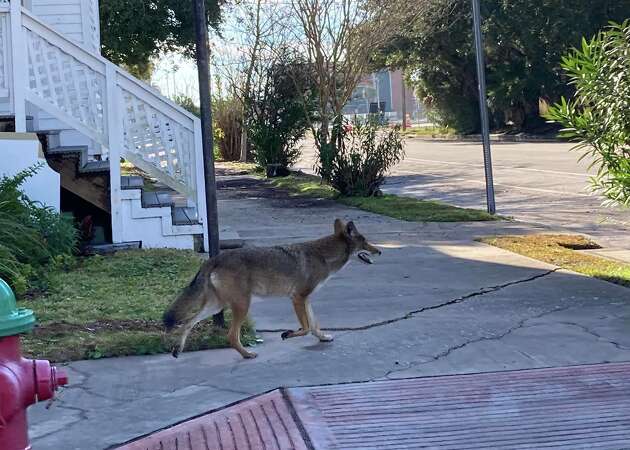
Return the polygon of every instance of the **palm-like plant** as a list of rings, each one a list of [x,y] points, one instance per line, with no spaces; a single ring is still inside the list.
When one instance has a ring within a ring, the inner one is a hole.
[[[593,158],[593,166],[598,168],[596,175],[591,180],[593,189],[601,192],[606,198],[606,204],[630,205],[630,19],[620,24],[612,24],[590,40],[583,39],[581,48],[575,49],[562,59],[562,66],[576,90],[574,97],[570,100],[563,99],[557,104],[552,106],[544,117],[565,127],[561,132],[563,136],[579,142],[574,148],[584,151],[582,158],[589,156]]]

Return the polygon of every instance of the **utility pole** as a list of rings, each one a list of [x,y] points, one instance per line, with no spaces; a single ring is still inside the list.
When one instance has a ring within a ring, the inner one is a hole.
[[[473,14],[473,25],[475,40],[477,69],[479,93],[479,104],[481,120],[483,148],[486,188],[487,210],[491,215],[496,212],[491,154],[489,134],[489,123],[486,92],[485,70],[484,55],[481,27],[480,0],[472,0]]]
[[[404,71],[401,70],[401,103],[402,125],[402,129],[404,132],[407,128],[406,115],[407,115],[406,94],[406,89],[404,75]]]
[[[219,237],[217,203],[215,172],[213,149],[214,144],[213,139],[209,63],[208,28],[205,5],[205,0],[193,0],[193,13],[195,25],[196,47],[196,55],[198,72],[203,154],[206,198],[206,222],[208,230],[209,256],[213,257],[219,254]],[[224,325],[223,311],[213,317],[214,325]]]

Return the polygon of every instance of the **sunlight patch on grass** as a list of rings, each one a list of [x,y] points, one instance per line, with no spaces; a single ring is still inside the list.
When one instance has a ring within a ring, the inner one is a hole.
[[[575,235],[559,235],[535,234],[537,235],[488,237],[481,238],[479,241],[519,254],[551,264],[579,273],[628,287],[630,287],[630,264],[615,261],[594,255],[586,254],[577,250],[595,249],[599,247],[596,243],[583,236]]]
[[[406,137],[452,137],[456,135],[456,131],[451,128],[438,126],[418,126],[409,128],[402,133]]]
[[[344,204],[362,209],[368,211],[389,216],[401,220],[419,222],[446,222],[489,221],[502,219],[500,217],[491,215],[484,211],[472,209],[460,208],[433,201],[428,201],[386,194],[379,197],[341,197],[337,200]]]
[[[320,198],[333,199],[337,197],[338,193],[330,185],[322,184],[320,178],[316,176],[304,174],[297,175],[291,175],[286,177],[274,178],[269,180],[273,186],[289,191],[291,194],[296,195]]]
[[[461,208],[433,201],[427,201],[418,199],[387,194],[379,197],[349,197],[339,196],[338,192],[330,186],[322,183],[320,178],[312,175],[300,174],[295,174],[287,177],[270,179],[270,183],[274,186],[288,191],[294,195],[331,199],[340,203],[367,211],[407,221],[424,222],[449,222],[502,220],[501,216],[494,216],[480,210]]]

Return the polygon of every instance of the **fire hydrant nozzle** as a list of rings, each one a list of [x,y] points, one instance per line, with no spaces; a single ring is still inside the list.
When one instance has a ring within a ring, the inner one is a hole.
[[[32,360],[21,357],[19,334],[30,331],[35,323],[35,318],[31,310],[17,308],[15,297],[9,286],[0,278],[0,441],[3,450],[25,450],[30,449],[28,438],[26,411],[27,407],[37,402],[52,399],[57,388],[68,383],[67,375],[45,360]]]

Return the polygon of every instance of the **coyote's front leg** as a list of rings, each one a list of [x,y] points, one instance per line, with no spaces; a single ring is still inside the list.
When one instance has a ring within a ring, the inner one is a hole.
[[[295,312],[301,327],[298,331],[288,330],[282,333],[281,337],[284,339],[306,335],[310,332],[317,337],[323,342],[328,342],[333,340],[333,336],[325,334],[320,330],[317,322],[309,302],[308,297],[297,295],[292,298],[292,300]]]
[[[326,334],[321,331],[318,323],[314,314],[309,300],[306,297],[304,303],[305,305],[306,313],[311,333],[317,337],[321,342],[329,342],[334,339],[333,335]]]
[[[306,311],[305,302],[305,297],[298,295],[293,295],[292,300],[293,306],[297,317],[301,327],[298,331],[289,330],[285,331],[280,335],[283,340],[294,337],[304,336],[308,334],[310,330],[309,324]]]

